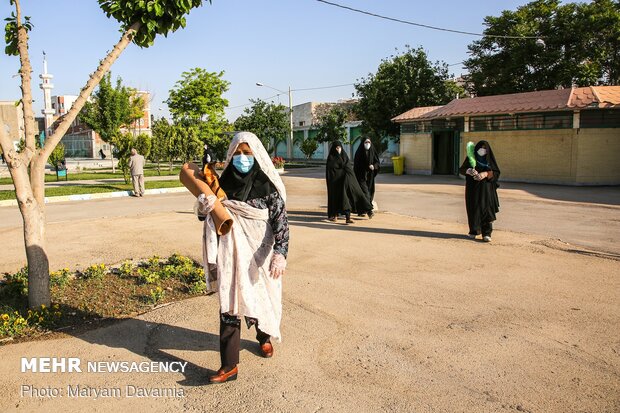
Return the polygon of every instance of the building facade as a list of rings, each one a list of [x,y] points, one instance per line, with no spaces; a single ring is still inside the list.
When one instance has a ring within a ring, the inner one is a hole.
[[[465,158],[467,141],[487,140],[492,147],[502,172],[502,180],[575,185],[620,185],[620,86],[599,86],[534,92],[454,100],[445,106],[437,107],[415,108],[394,118],[401,126],[400,150],[405,159],[405,173],[419,174],[458,175],[458,168]]]
[[[318,117],[321,110],[338,104],[345,105],[350,105],[354,101],[341,101],[334,103],[307,102],[293,107],[293,159],[305,159],[305,156],[301,150],[300,145],[304,140],[309,139],[316,138],[318,134]],[[346,140],[349,144],[344,144],[344,149],[352,159],[357,149],[361,143],[362,129],[362,121],[350,120],[343,125],[346,133]],[[310,159],[315,160],[326,160],[329,153],[330,142],[319,143],[318,148]],[[276,151],[276,156],[286,157],[287,151],[287,145],[286,141],[280,141],[277,146]],[[399,151],[398,145],[394,140],[390,140],[388,147],[386,159]]]

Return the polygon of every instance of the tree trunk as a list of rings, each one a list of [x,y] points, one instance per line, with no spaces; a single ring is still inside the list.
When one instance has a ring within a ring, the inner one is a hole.
[[[112,165],[112,173],[115,173],[114,154],[113,153],[113,146],[110,142],[111,159]]]
[[[31,67],[28,57],[27,32],[21,24],[21,15],[19,0],[15,0],[18,26],[18,47],[20,56],[22,85],[22,100],[24,112],[24,127],[26,146],[21,155],[13,149],[11,140],[6,135],[4,128],[0,126],[0,145],[4,151],[15,188],[17,200],[24,224],[24,237],[29,270],[28,279],[28,294],[29,306],[34,309],[43,305],[50,306],[49,262],[45,248],[45,222],[44,199],[45,184],[44,179],[46,161],[79,113],[90,94],[113,63],[132,40],[141,23],[135,23],[126,31],[113,49],[100,63],[97,69],[91,76],[72,107],[51,136],[47,138],[43,148],[39,150],[35,150],[34,119],[32,103],[30,71]],[[31,172],[30,179],[28,173],[29,165]]]
[[[161,176],[160,161],[158,158],[157,163],[157,167],[158,175]]]
[[[34,309],[38,308],[42,305],[49,307],[51,302],[49,268],[49,261],[46,250],[45,239],[45,217],[43,208],[39,206],[33,196],[27,203],[20,203],[20,210],[23,216],[24,228],[24,236],[28,266],[28,297],[29,307]]]
[[[45,217],[44,204],[38,202],[31,187],[27,167],[19,153],[10,150],[7,163],[14,183],[18,205],[23,219],[24,237],[28,267],[28,301],[31,308],[38,308],[42,305],[50,306],[49,272],[49,263],[45,247]],[[5,139],[5,135],[0,132],[0,143]]]

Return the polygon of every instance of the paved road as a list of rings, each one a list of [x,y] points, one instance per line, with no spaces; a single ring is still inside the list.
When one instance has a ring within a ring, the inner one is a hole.
[[[534,234],[589,248],[598,251],[620,255],[620,187],[573,187],[546,185],[503,183],[500,189],[501,210],[494,228],[516,232]],[[462,180],[449,177],[397,176],[382,173],[378,179],[376,198],[381,211],[422,218],[463,224],[463,233],[467,232]],[[48,222],[53,223],[81,220],[86,222],[101,218],[110,218],[172,211],[187,212],[191,209],[192,199],[189,194],[171,194],[140,198],[110,199],[52,204],[47,206]],[[323,169],[309,168],[289,171],[283,176],[290,195],[289,208],[314,209],[327,207]],[[16,207],[2,207],[0,211],[0,229],[21,226],[21,217]]]
[[[321,177],[287,175],[291,245],[283,294],[283,343],[276,343],[273,359],[261,359],[252,333],[243,329],[239,380],[219,386],[206,386],[206,377],[219,367],[217,295],[187,300],[80,335],[0,347],[0,412],[55,412],[86,411],[180,412],[226,411],[323,412],[615,412],[620,411],[620,343],[616,334],[620,320],[620,283],[617,260],[551,240],[545,235],[497,230],[491,245],[466,239],[464,224],[456,222],[463,191],[459,181],[382,176],[377,195],[381,207],[396,213],[380,213],[372,220],[356,218],[353,225],[325,222],[324,183]],[[193,197],[184,194],[49,205],[48,248],[51,268],[80,268],[96,262],[118,263],[127,258],[145,258],[154,254],[165,256],[175,251],[200,259],[201,226],[190,212]],[[79,357],[84,364],[91,361],[179,361],[188,363],[185,373],[20,373],[20,357]],[[589,209],[596,227],[606,219],[600,211],[617,211],[617,205],[587,206],[573,200],[545,199],[519,188],[504,189],[501,226],[513,225],[510,216],[527,217],[527,211],[519,211],[517,202],[553,214],[579,215],[579,208]],[[15,208],[0,209],[0,272],[23,263],[23,242]],[[99,389],[121,389],[120,398],[68,397],[66,387],[79,385]],[[127,386],[183,390],[183,397],[128,397]],[[58,398],[19,396],[23,385],[61,389]],[[563,230],[560,219],[551,221],[550,233]],[[428,218],[434,213],[446,220]]]

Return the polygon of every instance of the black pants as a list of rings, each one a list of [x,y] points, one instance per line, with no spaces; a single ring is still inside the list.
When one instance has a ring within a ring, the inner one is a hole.
[[[493,230],[492,223],[493,222],[484,222],[481,224],[481,228],[482,236],[488,236],[490,237]]]
[[[229,371],[239,363],[240,339],[240,332],[241,320],[235,316],[231,316],[226,314],[220,314],[220,350],[221,366],[225,371]],[[261,345],[269,341],[271,336],[259,330],[257,320],[252,318],[246,318],[246,322],[248,326],[254,325],[256,328],[256,338]]]
[[[470,229],[469,234],[476,235],[480,233],[481,233],[483,237],[486,236],[491,236],[493,229],[492,222],[483,222],[480,229],[475,228],[470,225]]]

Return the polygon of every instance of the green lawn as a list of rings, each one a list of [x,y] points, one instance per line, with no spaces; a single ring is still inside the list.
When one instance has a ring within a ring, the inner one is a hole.
[[[94,184],[92,185],[68,185],[60,187],[47,188],[45,193],[46,197],[86,194],[122,191],[132,190],[132,184]],[[145,183],[146,189],[167,188],[180,187],[182,185],[179,180],[172,180],[168,181],[153,181]],[[6,190],[4,191],[0,191],[0,201],[5,200],[16,199],[14,190]]]
[[[92,172],[68,173],[68,181],[87,180],[116,179],[123,179],[123,174],[118,170],[117,173],[107,172]],[[161,176],[171,176],[178,175],[180,171],[180,168],[174,168],[171,172],[166,168],[161,170]],[[148,177],[153,176],[158,176],[157,169],[145,169],[144,175]],[[0,178],[0,185],[7,185],[12,184],[12,178],[8,177],[4,178]],[[56,175],[45,175],[45,182],[56,182]],[[59,178],[59,180],[64,180],[63,178]]]

